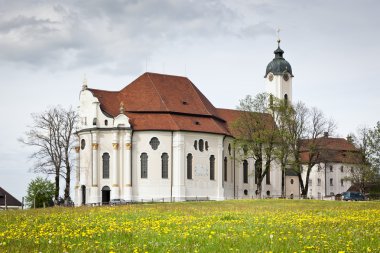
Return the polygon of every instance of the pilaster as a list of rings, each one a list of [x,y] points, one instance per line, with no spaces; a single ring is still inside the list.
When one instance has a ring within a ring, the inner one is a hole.
[[[119,198],[120,194],[119,183],[119,173],[118,169],[119,153],[119,145],[118,134],[116,133],[115,132],[112,145],[113,147],[112,163],[111,178],[111,199],[118,198]]]
[[[173,164],[173,183],[172,194],[176,201],[180,201],[185,200],[185,169],[186,171],[185,165],[185,161],[184,140],[184,136],[183,134],[179,132],[174,132],[176,133],[173,133]]]
[[[124,162],[123,175],[123,198],[126,200],[132,200],[132,179],[131,174],[132,176],[131,159],[131,154],[132,148],[131,139],[131,135],[130,131],[129,131],[125,133],[124,138],[124,153],[123,160],[124,158],[123,164]]]
[[[216,173],[217,183],[217,200],[223,200],[224,198],[223,178],[223,165],[224,161],[223,154],[223,137],[220,137],[218,140],[217,153],[217,157],[220,159],[216,159],[217,175]]]

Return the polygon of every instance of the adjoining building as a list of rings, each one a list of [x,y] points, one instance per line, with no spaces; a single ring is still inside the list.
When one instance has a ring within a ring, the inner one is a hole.
[[[351,172],[360,162],[360,155],[357,148],[354,146],[350,137],[346,139],[342,138],[333,138],[329,137],[327,131],[323,137],[319,138],[315,141],[316,147],[315,147],[318,151],[318,157],[314,158],[316,164],[312,167],[309,179],[309,188],[307,196],[311,198],[321,199],[328,197],[333,197],[336,195],[348,190],[351,186],[351,182],[347,179],[351,176]],[[305,182],[306,176],[307,164],[309,160],[308,142],[311,140],[302,140],[302,146],[300,155],[304,172],[302,175]]]
[[[4,189],[1,186],[0,189],[0,210],[13,209],[21,209],[22,207],[22,203],[9,193]]]
[[[153,200],[172,201],[182,201],[196,199],[204,199],[221,200],[235,198],[257,198],[253,159],[240,160],[232,145],[234,138],[230,125],[240,117],[241,112],[236,110],[216,108],[187,77],[150,73],[145,73],[119,91],[109,91],[90,88],[84,83],[80,95],[80,104],[79,109],[80,123],[78,132],[79,146],[77,145],[75,205],[103,203],[107,203],[112,199],[124,199],[128,201],[149,201]],[[275,58],[268,64],[265,76],[266,90],[274,96],[291,101],[292,97],[292,81],[293,75],[291,66],[283,57],[284,51],[279,46],[274,52]],[[281,196],[281,183],[282,173],[280,167],[273,161],[270,173],[264,181],[262,190],[263,196],[276,197]],[[268,120],[269,114],[262,114],[262,120]],[[300,195],[295,192],[287,191],[287,194]],[[288,176],[285,180],[295,180]]]

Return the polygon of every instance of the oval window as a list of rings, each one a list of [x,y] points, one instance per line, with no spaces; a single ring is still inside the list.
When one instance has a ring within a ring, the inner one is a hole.
[[[86,144],[85,140],[83,138],[81,141],[81,149],[83,150],[85,148]]]
[[[153,137],[150,141],[149,143],[151,146],[153,150],[157,150],[158,147],[160,143],[157,137]]]

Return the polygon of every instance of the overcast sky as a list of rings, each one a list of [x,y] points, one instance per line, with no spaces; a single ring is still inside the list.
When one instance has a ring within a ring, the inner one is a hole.
[[[380,48],[379,43],[380,1],[363,0],[359,1],[339,0],[334,1],[236,0],[205,1],[197,0],[98,0],[88,1],[66,0],[0,0],[0,111],[1,115],[0,148],[0,185],[21,200],[26,194],[27,185],[36,175],[28,171],[33,163],[27,159],[32,150],[21,145],[16,139],[22,136],[31,120],[30,113],[43,111],[50,106],[59,105],[77,107],[84,74],[88,78],[88,87],[111,90],[119,90],[146,71],[187,76],[216,107],[235,108],[243,97],[265,91],[264,77],[266,66],[274,57],[273,52],[276,48],[276,29],[280,27],[281,46],[293,69],[293,101],[301,100],[309,106],[316,106],[338,123],[337,135],[344,137],[364,125],[372,127],[380,118],[380,91],[378,77]]]

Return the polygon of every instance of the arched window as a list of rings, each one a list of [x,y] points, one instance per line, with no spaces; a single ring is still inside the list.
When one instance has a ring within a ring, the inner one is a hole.
[[[108,126],[108,120],[105,120],[104,122],[105,126]]]
[[[187,179],[192,179],[192,159],[193,157],[191,153],[190,152],[187,156]]]
[[[294,184],[294,179],[291,179],[290,182],[292,184]]]
[[[97,118],[93,118],[93,125],[96,126],[97,124]]]
[[[167,179],[168,177],[168,155],[167,153],[163,153],[161,157],[162,163],[162,178]]]
[[[210,180],[215,180],[215,159],[214,155],[211,155],[210,158]]]
[[[152,137],[149,143],[151,146],[153,150],[157,150],[158,147],[160,143],[157,137],[153,137],[153,139]]]
[[[197,145],[198,147],[198,143],[196,139],[194,142],[194,149],[197,150],[198,149]]]
[[[258,174],[260,174],[259,171],[258,167],[260,167],[261,162],[260,160],[256,160],[254,165],[255,177],[254,175],[255,180],[255,184],[259,183],[258,182],[259,176],[261,177],[262,176]]]
[[[270,167],[269,167],[266,174],[266,184],[269,185],[270,183],[270,173],[271,175]]]
[[[224,157],[224,181],[227,181],[227,175],[228,173],[227,172],[228,168],[227,165],[228,167],[228,162],[227,157]]]
[[[228,144],[228,150],[230,156],[231,154],[231,144]]]
[[[148,176],[148,157],[147,153],[142,153],[140,157],[141,161],[141,178],[147,178]]]
[[[289,103],[288,102],[288,94],[285,94],[284,97],[285,104]]]
[[[248,164],[247,160],[244,160],[243,163],[243,183],[248,183]]]
[[[199,142],[199,151],[203,152],[204,148],[204,143],[203,139],[200,139]]]
[[[205,141],[205,147],[206,151],[208,151],[209,145],[208,146],[208,141]]]
[[[108,179],[109,177],[109,173],[110,169],[109,171],[110,163],[110,157],[109,153],[103,153],[102,157],[103,163],[103,177],[104,179]]]

